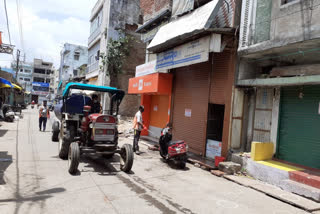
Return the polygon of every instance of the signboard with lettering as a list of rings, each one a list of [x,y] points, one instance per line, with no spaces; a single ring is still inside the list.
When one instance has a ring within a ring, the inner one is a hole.
[[[156,66],[156,70],[159,71],[167,69],[169,69],[181,67],[198,63],[208,61],[209,57],[210,37],[211,36],[207,36],[179,46],[172,49],[168,51],[157,54]]]
[[[158,72],[156,70],[156,60],[152,61],[151,61],[147,63],[140,65],[136,67],[136,72],[135,77],[145,76],[146,75]]]
[[[217,156],[221,156],[222,144],[221,142],[209,139],[207,140],[206,151],[206,157],[212,159],[216,158],[214,157]]]

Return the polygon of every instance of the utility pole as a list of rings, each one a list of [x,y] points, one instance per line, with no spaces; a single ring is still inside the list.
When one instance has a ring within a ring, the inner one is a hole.
[[[20,51],[21,50],[17,49],[17,62],[16,75],[16,79],[18,79],[18,75],[19,65]]]

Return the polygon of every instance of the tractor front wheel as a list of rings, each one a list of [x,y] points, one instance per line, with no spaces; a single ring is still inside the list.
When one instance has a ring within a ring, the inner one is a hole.
[[[52,141],[54,142],[58,142],[59,140],[59,134],[60,130],[59,129],[59,123],[58,121],[54,121],[53,125],[52,126],[53,133],[52,134]]]
[[[131,169],[133,164],[134,156],[132,146],[128,144],[124,144],[121,149],[120,156],[120,166],[121,170],[127,173],[130,172]]]
[[[59,157],[64,160],[68,158],[68,154],[70,145],[75,135],[75,127],[71,125],[70,124],[67,128],[66,121],[62,121],[60,132],[59,145]]]
[[[79,144],[76,142],[74,142],[70,144],[69,152],[68,153],[68,163],[69,173],[73,175],[77,173],[78,169],[79,162],[80,158],[80,151]]]

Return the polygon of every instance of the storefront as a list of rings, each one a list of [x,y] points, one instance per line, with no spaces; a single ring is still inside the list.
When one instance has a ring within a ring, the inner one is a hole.
[[[158,138],[160,135],[161,129],[166,126],[170,119],[171,94],[172,90],[172,74],[160,73],[155,73],[132,78],[129,81],[129,85],[128,94],[141,94],[141,103],[145,108],[143,115],[143,119],[145,124],[149,131],[143,131],[142,135],[146,136],[147,135]]]
[[[172,111],[173,133],[174,139],[182,139],[187,142],[191,151],[197,154],[205,156],[212,159],[216,156],[225,155],[227,154],[229,138],[230,116],[234,68],[233,58],[230,52],[226,52],[210,54],[209,61],[174,69],[174,75]]]
[[[234,12],[230,10],[228,15],[221,16],[222,12],[226,9],[222,1],[209,1],[209,2],[187,14],[180,16],[159,28],[147,47],[148,53],[156,54],[156,73],[166,72],[173,75],[171,102],[171,106],[167,109],[171,111],[170,120],[173,126],[173,140],[184,140],[189,146],[189,150],[194,153],[203,156],[214,159],[215,156],[226,156],[229,144],[231,108],[234,80],[236,47],[234,47],[235,34],[233,31],[233,27],[235,19]],[[149,99],[153,106],[160,106],[154,103],[162,99],[166,106],[166,101],[161,97]],[[226,28],[223,32],[214,28]],[[146,99],[144,96],[142,100]]]
[[[319,130],[320,124],[320,85],[314,86],[305,86],[283,87],[281,90],[280,106],[279,121],[278,138],[276,156],[278,158],[290,162],[299,164],[310,167],[320,169],[320,157],[319,153],[320,149],[320,134]]]

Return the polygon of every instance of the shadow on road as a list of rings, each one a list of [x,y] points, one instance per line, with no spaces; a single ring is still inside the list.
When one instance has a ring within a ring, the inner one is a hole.
[[[5,184],[4,175],[5,170],[10,166],[11,163],[12,165],[12,155],[8,155],[8,152],[6,151],[0,151],[0,185],[1,185]]]
[[[6,129],[1,129],[0,132],[0,137],[2,137],[9,131]]]
[[[103,158],[102,156],[84,155],[81,158],[81,162],[86,163],[85,167],[89,169],[90,168],[91,168],[100,175],[105,176],[114,176],[121,172],[120,167],[120,159],[119,155],[115,154],[112,158]],[[128,174],[134,174],[134,172],[132,171]],[[83,171],[81,172],[85,172],[87,171]]]

